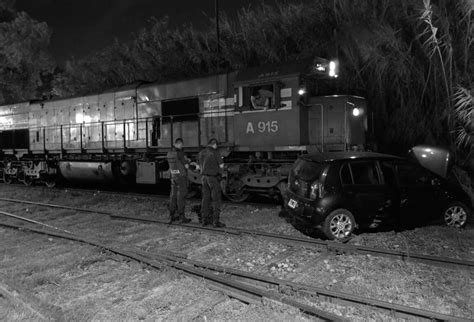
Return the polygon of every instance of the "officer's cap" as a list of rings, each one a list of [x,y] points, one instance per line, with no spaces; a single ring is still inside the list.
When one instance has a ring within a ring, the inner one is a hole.
[[[218,140],[214,138],[212,138],[208,141],[208,145],[212,145],[214,144],[218,145]]]

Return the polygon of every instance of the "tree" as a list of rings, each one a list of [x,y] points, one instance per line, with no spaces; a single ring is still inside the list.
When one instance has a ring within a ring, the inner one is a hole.
[[[50,40],[51,32],[46,23],[41,23],[36,21],[23,12],[15,12],[13,8],[14,1],[8,1],[2,0],[0,3],[0,103],[11,103],[36,98],[41,98],[44,94],[48,94],[50,88],[47,83],[51,80],[51,75],[54,71],[54,65],[48,53],[47,49]]]

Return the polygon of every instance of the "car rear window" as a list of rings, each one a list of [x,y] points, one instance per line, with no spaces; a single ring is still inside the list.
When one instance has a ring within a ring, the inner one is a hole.
[[[324,164],[319,163],[312,161],[299,158],[295,163],[292,169],[292,173],[297,177],[305,181],[314,181],[318,179],[322,173],[325,167]]]

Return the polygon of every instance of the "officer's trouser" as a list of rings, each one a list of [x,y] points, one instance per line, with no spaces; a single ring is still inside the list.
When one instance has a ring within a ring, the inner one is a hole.
[[[221,192],[220,181],[217,176],[207,176],[203,175],[202,178],[202,204],[201,209],[203,222],[211,223],[216,224],[219,220],[221,204]],[[212,219],[211,216],[211,208],[212,206]]]
[[[171,178],[171,182],[170,203],[169,208],[170,212],[170,216],[174,217],[176,212],[177,212],[179,216],[184,216],[185,206],[185,200],[187,193],[187,177],[183,176],[176,176]]]

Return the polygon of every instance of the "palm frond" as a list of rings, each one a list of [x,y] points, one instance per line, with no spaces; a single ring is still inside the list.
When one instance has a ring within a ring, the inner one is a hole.
[[[452,98],[454,104],[454,108],[453,112],[456,120],[459,125],[455,131],[456,143],[459,147],[464,146],[468,146],[472,142],[474,134],[474,94],[473,96],[474,89],[470,90],[461,86],[457,86]]]

